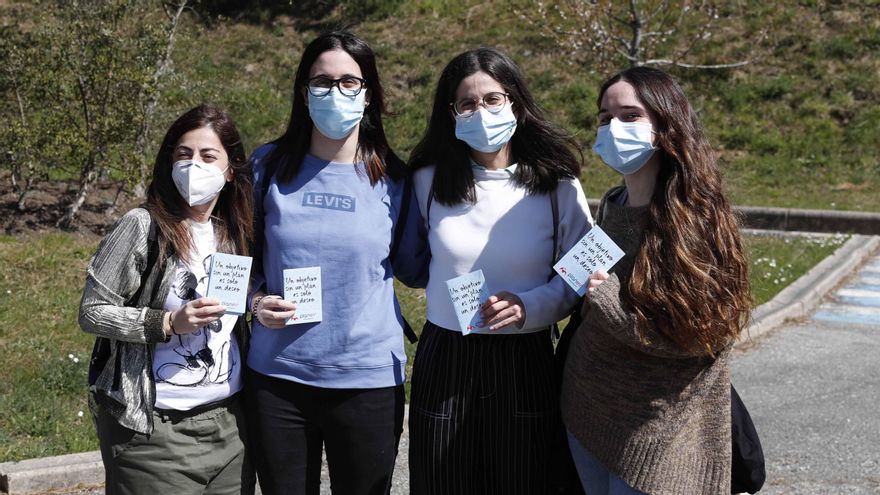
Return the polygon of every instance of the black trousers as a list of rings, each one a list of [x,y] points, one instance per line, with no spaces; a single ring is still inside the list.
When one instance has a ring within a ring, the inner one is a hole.
[[[333,389],[319,388],[267,376],[248,369],[246,377],[246,403],[251,445],[261,490],[265,495],[319,495],[322,447],[326,448],[332,493],[344,495],[382,495],[390,493],[391,480],[403,423],[405,394],[403,386],[374,389]]]
[[[548,331],[518,335],[463,335],[459,332],[446,330],[428,322],[422,332],[414,363],[409,420],[410,442],[410,493],[420,495],[453,494],[524,494],[532,495],[546,493],[548,460],[554,430],[558,422],[558,387],[553,374],[553,351]]]

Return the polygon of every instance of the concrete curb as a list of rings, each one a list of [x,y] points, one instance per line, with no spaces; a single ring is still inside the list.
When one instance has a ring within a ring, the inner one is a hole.
[[[0,492],[15,495],[45,492],[56,490],[66,490],[78,487],[102,485],[104,481],[104,471],[99,450],[81,453],[33,459],[16,462],[9,462],[0,464]]]
[[[773,329],[779,326],[789,319],[802,318],[809,314],[830,291],[844,281],[845,277],[864,262],[880,245],[880,236],[853,235],[845,244],[823,260],[792,284],[784,289],[771,300],[755,309],[752,315],[753,319],[734,347],[742,348]]]
[[[750,228],[818,232],[846,232],[867,235],[880,235],[880,213],[866,212],[780,208],[739,206],[734,208],[744,219],[744,224]]]
[[[867,235],[880,235],[880,212],[867,212],[786,208],[767,207],[733,206],[734,211],[739,214],[745,227],[764,230],[798,231],[811,232],[840,233],[839,232]],[[588,200],[591,212],[595,215],[601,200],[593,198]]]

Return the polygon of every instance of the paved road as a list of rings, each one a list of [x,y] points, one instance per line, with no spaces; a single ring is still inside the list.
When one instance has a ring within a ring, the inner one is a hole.
[[[736,354],[733,361],[732,381],[749,409],[761,437],[767,461],[767,482],[762,494],[880,494],[880,350],[880,256],[875,256],[824,302],[807,321],[788,325],[775,331],[750,348]]]

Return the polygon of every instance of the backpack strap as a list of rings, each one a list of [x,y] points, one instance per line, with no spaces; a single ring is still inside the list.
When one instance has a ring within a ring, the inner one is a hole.
[[[260,200],[259,209],[260,213],[263,217],[263,222],[265,222],[265,202],[272,179],[276,173],[279,166],[277,162],[267,161],[260,185]],[[264,233],[261,232],[259,235],[255,235],[251,247],[251,254],[254,266],[262,266],[263,258]],[[253,227],[256,232],[256,220]],[[269,156],[262,158],[265,160]],[[248,301],[248,306],[250,305],[250,301]],[[257,205],[254,205],[256,210]]]
[[[262,179],[261,186],[261,202],[264,203],[267,194],[272,180],[278,169],[278,165],[277,161],[269,161],[266,165]],[[261,207],[263,206],[261,203]]]
[[[550,191],[549,195],[551,204],[552,222],[553,227],[552,242],[553,244],[551,268],[548,277],[548,283],[556,275],[555,271],[552,267],[556,262],[559,256],[558,236],[559,224],[559,210],[557,189],[555,188]],[[554,344],[560,339],[561,334],[558,324],[554,323],[551,327],[551,339]]]
[[[395,260],[405,228],[403,228],[408,217],[409,210],[411,201],[412,189],[413,186],[410,177],[404,178],[403,191],[403,195],[395,229],[391,249],[389,255],[390,259]]]
[[[396,258],[403,235],[409,212],[413,187],[411,178],[408,176],[403,179],[403,196],[401,202],[401,206],[398,215],[391,247],[389,255],[389,259],[393,260]],[[402,317],[403,321],[403,332],[409,342],[414,344],[419,340],[417,335],[405,317]]]
[[[137,304],[148,284],[148,282],[159,257],[158,227],[151,214],[148,230],[147,260],[144,269],[140,286],[134,294],[128,301],[132,304]],[[153,282],[151,293],[151,300],[154,300],[158,290],[159,285],[161,285],[161,276],[159,280]]]
[[[426,219],[425,219],[428,229],[430,225],[430,212],[434,197],[434,185],[432,181],[429,191],[426,204]]]
[[[555,187],[554,189],[550,191],[550,196],[552,216],[553,226],[553,245],[552,258],[553,264],[555,264],[559,255],[558,239],[559,221],[559,210],[557,190]],[[555,275],[555,271],[551,268],[549,279],[551,279]]]

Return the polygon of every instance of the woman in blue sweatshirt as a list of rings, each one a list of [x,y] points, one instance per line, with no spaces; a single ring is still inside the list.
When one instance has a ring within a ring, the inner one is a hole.
[[[264,494],[318,494],[322,446],[326,448],[333,492],[348,494],[388,493],[403,419],[405,370],[404,323],[393,289],[393,274],[409,285],[424,284],[426,258],[424,231],[417,207],[403,207],[412,189],[404,187],[405,167],[389,147],[382,125],[383,95],[372,49],[362,40],[347,32],[332,32],[314,39],[305,49],[295,77],[292,112],[286,132],[276,140],[257,149],[251,158],[255,176],[255,236],[258,243],[252,283],[251,307],[254,319],[247,388],[249,409],[260,484]],[[299,316],[294,302],[285,300],[284,269],[320,267],[322,317],[320,322],[287,324]]]

